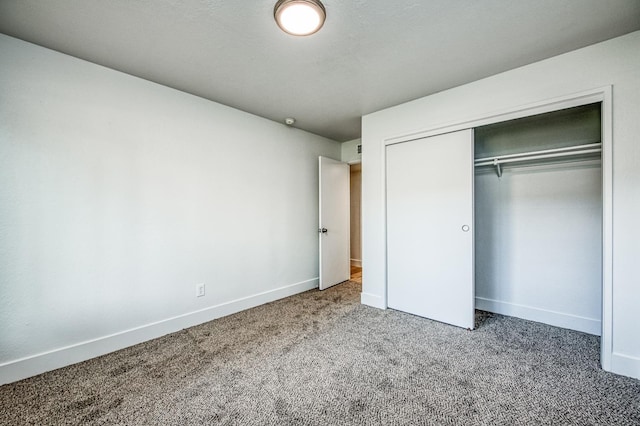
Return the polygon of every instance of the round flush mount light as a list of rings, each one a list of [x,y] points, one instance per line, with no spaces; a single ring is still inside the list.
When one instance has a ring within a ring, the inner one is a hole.
[[[278,0],[274,8],[274,17],[279,27],[288,34],[299,36],[303,36],[310,35],[316,32],[323,26],[326,16],[326,12],[322,3],[318,0]]]

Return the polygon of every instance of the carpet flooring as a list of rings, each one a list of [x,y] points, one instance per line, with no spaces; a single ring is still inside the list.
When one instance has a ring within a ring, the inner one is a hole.
[[[477,316],[478,330],[469,331],[395,311],[375,309],[359,304],[360,285],[351,281],[327,290],[306,292],[59,370],[0,387],[0,425],[116,424],[131,425],[508,425],[640,425],[640,381],[601,371],[599,364],[599,337],[508,317],[483,313]]]

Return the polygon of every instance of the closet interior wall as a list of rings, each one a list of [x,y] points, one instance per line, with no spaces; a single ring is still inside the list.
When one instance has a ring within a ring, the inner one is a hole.
[[[498,177],[497,168],[492,166],[475,167],[475,288],[477,309],[514,316],[599,335],[601,331],[602,287],[602,178],[600,157],[600,153],[574,158],[570,157],[504,164]],[[480,127],[475,129],[475,159],[596,143],[601,140],[601,120],[600,103]]]

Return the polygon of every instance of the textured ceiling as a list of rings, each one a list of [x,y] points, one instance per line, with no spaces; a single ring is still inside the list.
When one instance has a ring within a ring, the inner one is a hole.
[[[274,0],[0,0],[0,32],[96,63],[280,122],[286,117],[295,117],[297,127],[340,141],[360,137],[360,117],[365,114],[640,29],[640,0],[324,0],[328,18],[321,32],[306,38],[292,37],[279,30],[273,19]]]

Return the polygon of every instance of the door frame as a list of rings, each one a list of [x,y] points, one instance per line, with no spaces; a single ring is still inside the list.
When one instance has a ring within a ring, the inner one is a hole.
[[[381,150],[381,164],[386,164],[386,146],[420,139],[431,136],[503,122],[525,117],[596,103],[601,103],[601,119],[602,149],[601,156],[602,178],[602,280],[601,359],[601,365],[604,370],[611,371],[613,348],[613,182],[613,114],[612,107],[613,87],[610,85],[520,106],[515,106],[488,114],[484,114],[423,129],[394,135],[384,139],[383,144],[385,148]],[[385,249],[384,269],[385,273],[385,289],[382,304],[384,309],[388,307],[387,299],[388,279],[387,272],[386,197],[384,197],[383,217],[385,225],[383,236]],[[386,167],[382,169],[383,188],[386,194]]]

